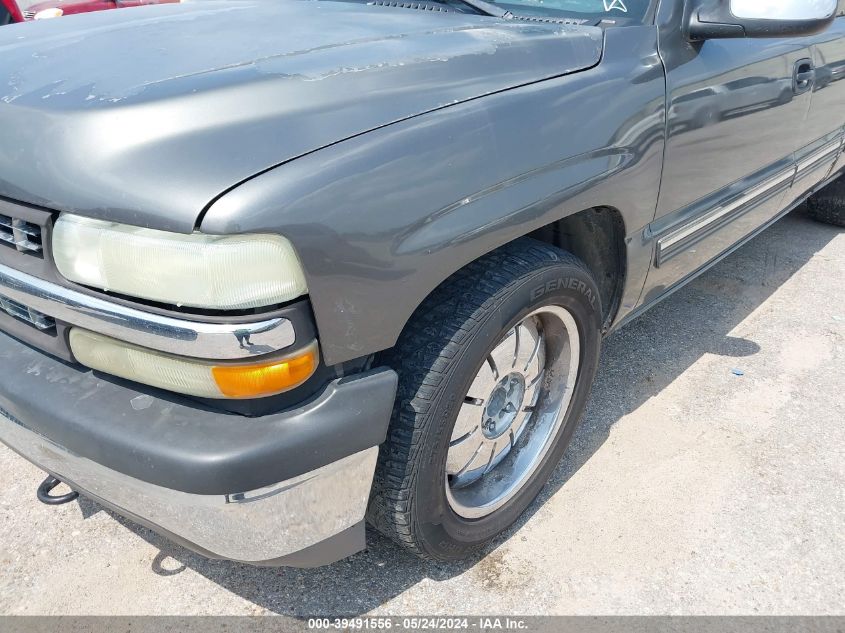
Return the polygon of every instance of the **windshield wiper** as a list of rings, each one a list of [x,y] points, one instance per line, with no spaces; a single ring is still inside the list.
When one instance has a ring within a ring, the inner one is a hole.
[[[460,2],[474,9],[484,15],[505,19],[510,19],[515,16],[512,12],[503,9],[491,3],[481,0],[457,0]]]
[[[507,20],[512,20],[534,22],[541,22],[580,25],[591,24],[596,25],[601,22],[587,19],[567,18],[557,18],[549,16],[529,16],[519,15],[484,0],[433,0],[434,2],[442,4],[450,4],[455,1],[462,3],[472,8],[480,14]]]

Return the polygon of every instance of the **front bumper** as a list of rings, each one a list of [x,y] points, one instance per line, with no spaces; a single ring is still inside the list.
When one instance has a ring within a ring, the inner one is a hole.
[[[130,477],[73,454],[0,412],[0,438],[11,448],[41,468],[67,483],[74,489],[204,555],[258,564],[316,566],[329,563],[363,549],[363,521],[378,450],[375,446],[300,476],[260,490],[228,495],[196,495],[166,488]]]
[[[309,566],[327,564],[363,548],[363,522],[379,445],[385,437],[396,388],[396,373],[383,369],[333,381],[319,395],[297,409],[253,419],[210,410],[169,394],[149,390],[61,362],[0,332],[0,440],[27,459],[67,483],[76,490],[205,555],[258,564]]]

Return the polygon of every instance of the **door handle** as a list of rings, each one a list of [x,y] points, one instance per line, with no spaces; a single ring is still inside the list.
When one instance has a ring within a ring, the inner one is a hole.
[[[815,83],[816,71],[813,61],[809,59],[801,59],[795,65],[793,79],[793,89],[795,94],[798,95],[805,93],[811,89]]]

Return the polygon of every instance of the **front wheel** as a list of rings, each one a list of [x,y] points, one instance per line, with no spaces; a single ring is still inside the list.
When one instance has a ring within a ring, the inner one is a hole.
[[[433,293],[415,313],[398,343],[385,360],[400,373],[399,391],[387,442],[381,448],[368,517],[379,530],[419,556],[437,560],[453,560],[466,557],[510,526],[538,494],[561,458],[583,412],[597,366],[600,344],[601,307],[597,287],[583,264],[571,254],[525,237],[467,266]]]

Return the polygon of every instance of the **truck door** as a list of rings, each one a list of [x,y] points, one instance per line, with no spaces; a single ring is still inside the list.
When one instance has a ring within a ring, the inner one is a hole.
[[[808,141],[803,127],[810,104],[812,85],[795,80],[812,62],[808,38],[758,39],[729,39],[689,42],[683,33],[684,0],[661,0],[656,17],[659,33],[659,50],[667,71],[667,134],[663,176],[655,220],[650,228],[656,244],[656,258],[647,283],[651,290],[645,301],[654,298],[725,251],[779,213],[793,177],[795,152]]]
[[[799,198],[825,180],[830,174],[833,163],[840,155],[840,148],[845,120],[845,0],[839,0],[838,17],[826,32],[810,38],[815,77],[810,108],[805,125],[807,145],[798,150],[796,157],[799,170],[793,187],[789,194],[792,200]],[[841,168],[841,161],[835,169]]]

